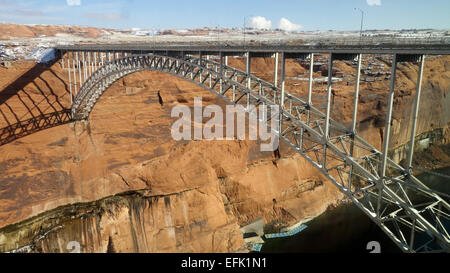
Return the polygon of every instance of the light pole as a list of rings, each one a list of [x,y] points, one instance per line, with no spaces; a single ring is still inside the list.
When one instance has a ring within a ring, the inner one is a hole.
[[[354,10],[359,10],[361,13],[361,22],[360,37],[360,45],[362,41],[363,22],[364,24],[364,11],[362,9],[358,8],[354,8]]]

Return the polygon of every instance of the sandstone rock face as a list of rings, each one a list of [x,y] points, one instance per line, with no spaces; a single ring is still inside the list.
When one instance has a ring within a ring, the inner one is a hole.
[[[93,28],[89,27],[67,26],[36,25],[22,25],[7,23],[0,23],[0,39],[23,38],[34,38],[42,36],[54,36],[58,34],[72,34],[77,35],[82,37],[95,38],[102,34],[102,29]]]
[[[175,141],[171,136],[170,127],[176,119],[171,117],[171,107],[182,104],[193,107],[194,97],[203,97],[203,105],[214,104],[225,106],[224,102],[206,90],[178,78],[157,72],[144,71],[130,75],[118,81],[102,96],[91,114],[89,121],[66,124],[31,134],[0,147],[0,228],[0,251],[8,251],[30,245],[33,251],[54,252],[67,252],[67,244],[72,241],[80,242],[83,252],[105,252],[112,249],[118,252],[225,252],[240,251],[244,245],[239,227],[261,217],[265,220],[267,230],[272,231],[318,215],[343,198],[337,188],[301,157],[284,145],[280,147],[281,159],[270,153],[259,152],[259,143],[251,141]],[[58,63],[50,67],[38,69],[36,73],[22,79],[26,83],[14,93],[8,95],[0,92],[2,118],[2,127],[49,112],[66,110],[70,104],[67,87],[63,82],[67,76]],[[381,118],[382,110],[373,109],[374,101],[365,101],[360,108],[360,133],[378,148],[381,143],[380,128],[375,121]],[[448,98],[448,74],[441,74],[449,59],[442,57],[436,67],[428,68],[438,72],[428,77],[423,93]],[[334,111],[346,123],[352,106],[351,89],[343,86],[335,91],[346,107]],[[256,59],[253,64],[256,75],[271,81],[272,60]],[[437,119],[438,111],[426,112],[420,131],[448,125],[448,118],[429,126],[428,121]],[[409,111],[414,91],[396,99],[396,112]],[[297,63],[289,61],[288,76],[294,76],[306,70]],[[288,91],[302,95],[306,92],[303,83],[288,83]],[[379,101],[383,101],[382,90],[385,94],[389,82],[384,82],[382,87],[363,86],[362,95],[371,88],[380,94]],[[394,128],[396,143],[404,143],[406,132]],[[15,77],[11,76],[8,81],[0,82],[2,89],[14,90],[6,88]],[[230,64],[239,68],[243,60],[231,59]],[[448,109],[448,100],[441,101],[441,109]],[[430,101],[425,97],[424,107],[429,106],[436,98]],[[28,64],[21,64],[23,72],[29,70]],[[406,120],[393,126],[404,126]],[[16,78],[22,69],[16,68]]]

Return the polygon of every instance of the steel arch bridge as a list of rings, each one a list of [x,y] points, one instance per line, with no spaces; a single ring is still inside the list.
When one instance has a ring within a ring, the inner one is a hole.
[[[271,53],[244,53],[247,58],[247,71],[242,71],[229,66],[223,57],[232,56],[233,52],[217,52],[220,62],[204,59],[201,50],[198,58],[193,55],[163,53],[121,53],[121,58],[117,54],[105,62],[94,54],[92,63],[85,63],[84,52],[82,61],[78,57],[78,52],[68,50],[66,54],[70,81],[72,73],[74,81],[73,102],[71,110],[72,120],[86,120],[101,95],[117,80],[131,73],[146,70],[152,70],[170,74],[197,84],[233,104],[243,106],[247,112],[251,111],[250,105],[261,107],[273,105],[280,106],[280,127],[277,133],[281,139],[319,170],[386,233],[403,252],[450,252],[450,207],[447,201],[450,195],[432,190],[413,175],[411,165],[413,152],[408,155],[408,167],[404,168],[389,158],[388,153],[396,69],[398,61],[418,61],[420,66],[413,121],[410,152],[414,146],[415,132],[424,60],[425,55],[415,54],[393,54],[392,75],[386,122],[386,132],[382,151],[377,150],[357,134],[356,124],[361,62],[362,53],[330,53],[329,71],[332,71],[334,60],[357,60],[357,77],[354,98],[354,111],[352,128],[348,128],[331,118],[330,111],[331,106],[332,72],[328,78],[326,113],[322,112],[312,104],[312,70],[314,59],[314,53],[276,53],[275,85],[251,75],[250,66],[251,56],[273,57]],[[310,76],[308,98],[302,99],[285,92],[284,76],[285,59],[293,56],[310,60]],[[281,61],[281,87],[277,87],[279,57]],[[78,91],[76,79],[79,75],[81,85]],[[72,94],[72,82],[70,88]]]

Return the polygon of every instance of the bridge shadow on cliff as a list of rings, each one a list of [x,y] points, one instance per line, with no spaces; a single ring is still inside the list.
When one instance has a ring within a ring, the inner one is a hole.
[[[54,71],[54,66],[60,59],[56,59],[51,62],[46,64],[37,63],[30,69],[18,77],[12,82],[0,90],[0,146],[10,143],[16,140],[40,131],[51,128],[71,122],[70,105],[70,93],[67,85],[60,75]]]

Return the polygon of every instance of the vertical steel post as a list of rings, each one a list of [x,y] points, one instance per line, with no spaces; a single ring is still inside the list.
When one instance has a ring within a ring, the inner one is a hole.
[[[308,104],[310,108],[312,105],[312,95],[313,83],[313,79],[314,57],[314,53],[311,53],[310,56],[310,67],[309,76],[308,95]],[[307,114],[307,125],[309,125],[310,121],[310,115],[311,109],[308,109]]]
[[[85,80],[86,82],[87,76],[87,68],[86,63],[85,52],[82,52],[82,58],[84,73],[84,79],[83,84],[84,82]]]
[[[352,132],[350,148],[350,156],[353,157],[354,155],[354,146],[356,133],[357,115],[359,99],[360,83],[361,72],[362,54],[358,54],[357,71],[355,83],[354,105],[352,121]],[[353,165],[350,165],[350,168],[348,180],[349,181],[348,186],[348,190],[351,192],[352,183]]]
[[[70,57],[68,56],[67,66],[68,70],[69,87],[70,97],[70,102],[72,106],[73,101],[72,84],[71,76],[70,61]],[[69,53],[66,54],[69,55]]]
[[[333,59],[333,54],[330,54],[329,60],[328,77],[327,96],[327,106],[326,111],[325,130],[324,135],[325,139],[328,139],[329,135],[330,113],[331,115],[331,105],[332,85],[332,79]]]
[[[249,88],[250,90],[251,84],[251,77],[250,79],[251,73],[251,56],[250,52],[247,52],[246,67],[246,72],[248,76],[247,83],[247,88]]]
[[[388,108],[386,118],[386,123],[384,137],[383,150],[381,162],[381,168],[380,179],[377,184],[378,191],[377,210],[376,214],[379,219],[381,217],[380,212],[381,206],[382,194],[384,187],[384,182],[386,174],[387,164],[387,159],[389,147],[390,134],[392,114],[394,95],[396,77],[397,61],[397,54],[394,54],[393,58],[391,79],[389,96],[388,103]]]
[[[283,51],[281,54],[281,88],[280,105],[280,106],[283,109],[280,109],[281,112],[284,108],[285,94],[285,55]]]
[[[228,66],[228,57],[230,56],[225,56],[225,60],[224,63],[227,68]],[[225,69],[224,73],[224,77],[227,77],[227,70]]]
[[[392,71],[391,79],[389,96],[388,99],[388,103],[387,107],[388,107],[386,118],[386,124],[384,136],[383,150],[382,159],[381,172],[380,177],[383,179],[386,173],[387,159],[388,152],[389,146],[390,132],[391,126],[392,112],[394,97],[394,93],[396,77],[397,61],[397,54],[395,54],[393,58]]]
[[[63,50],[60,51],[62,63],[62,69],[66,68],[65,67],[64,62],[64,55],[65,55]]]
[[[327,143],[329,139],[330,125],[331,106],[332,84],[333,59],[333,55],[334,54],[330,53],[329,60],[328,77],[327,98],[326,118],[325,123],[325,129],[323,138],[324,146],[323,159],[322,168],[326,168],[327,147]]]
[[[74,94],[75,96],[73,97],[76,97],[78,91],[77,88],[77,82],[76,71],[76,67],[75,62],[78,62],[78,56],[77,54],[77,58],[73,60],[73,68],[74,84]],[[72,58],[74,58],[74,53],[72,50]]]
[[[278,74],[279,66],[278,68],[279,64],[279,54],[277,51],[275,54],[275,65],[274,82],[274,86],[277,87],[278,87]]]
[[[86,52],[88,53],[88,72],[89,78],[92,74],[92,66],[91,57],[91,53],[90,51]]]
[[[97,52],[94,52],[94,69],[96,72],[98,64],[97,59]]]
[[[199,55],[199,66],[202,67],[203,61],[203,54],[200,50]],[[202,71],[203,71],[201,67],[200,69],[199,78],[200,84],[202,81],[203,75]]]
[[[423,71],[424,67],[425,55],[422,55],[420,59],[420,65],[418,75],[418,79],[415,99],[414,104],[414,109],[412,123],[412,127],[409,146],[409,150],[407,162],[407,166],[406,167],[409,172],[411,172],[413,157],[414,153],[415,139],[418,115],[421,93],[422,85]]]
[[[235,102],[236,98],[236,85],[233,84],[233,102]],[[237,76],[235,73],[234,77],[234,81],[237,82]]]
[[[219,72],[220,78],[220,92],[222,95],[223,91],[223,58],[224,60],[223,55],[224,55],[223,52],[221,52],[219,53],[220,63],[220,74]]]
[[[281,138],[283,121],[283,117],[285,97],[285,54],[283,51],[281,54],[281,89],[279,114],[279,136],[281,140]]]
[[[248,50],[247,54],[246,65],[247,80],[247,84],[246,84],[248,89],[251,89],[251,54]],[[250,93],[247,93],[247,110],[249,110],[250,102]]]
[[[356,135],[357,116],[358,107],[359,97],[360,86],[361,68],[362,58],[362,54],[358,54],[357,72],[355,86],[354,108],[353,110],[352,129],[352,133]]]
[[[83,84],[82,79],[81,63],[81,58],[79,58],[79,52],[77,52],[77,53],[76,57],[77,55],[78,64],[79,80],[79,89],[81,90]]]
[[[310,65],[309,76],[308,95],[308,105],[306,121],[308,126],[310,124],[310,120],[312,101],[312,96],[313,76],[314,57],[314,53],[311,53],[309,57],[310,57]],[[304,133],[304,129],[302,128],[300,132],[300,139],[299,144],[300,152],[303,153],[303,143]]]

